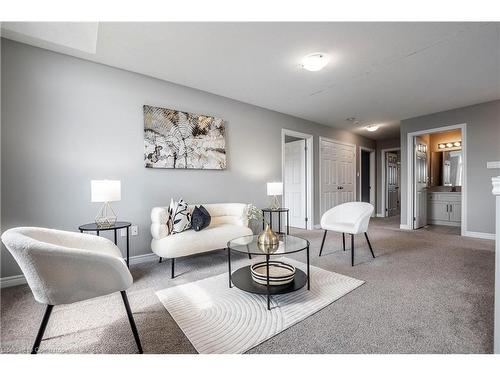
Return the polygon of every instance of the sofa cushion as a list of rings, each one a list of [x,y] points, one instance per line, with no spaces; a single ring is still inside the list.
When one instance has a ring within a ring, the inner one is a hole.
[[[191,215],[190,211],[186,202],[182,198],[176,203],[172,198],[169,208],[169,214],[170,216],[169,221],[171,221],[171,229],[170,234],[177,234],[186,230],[191,227]]]
[[[208,211],[203,206],[203,205],[198,206],[200,207],[195,207],[192,214],[191,223],[192,228],[196,231],[199,231],[209,226],[211,221],[211,217]]]
[[[152,251],[159,256],[167,258],[174,258],[214,250],[226,248],[227,242],[238,237],[248,235],[252,235],[252,231],[247,227],[239,225],[225,224],[210,226],[203,230],[198,232],[194,231],[186,231],[173,235],[167,236],[158,240],[152,240]]]

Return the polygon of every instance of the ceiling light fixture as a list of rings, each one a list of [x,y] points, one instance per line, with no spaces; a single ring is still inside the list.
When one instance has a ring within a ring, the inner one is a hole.
[[[318,71],[322,69],[327,65],[328,61],[328,56],[324,53],[318,52],[316,53],[312,53],[305,56],[302,62],[302,68],[303,68],[309,71]]]
[[[368,131],[373,132],[374,132],[381,126],[379,125],[369,125],[368,127],[367,125],[365,129]]]

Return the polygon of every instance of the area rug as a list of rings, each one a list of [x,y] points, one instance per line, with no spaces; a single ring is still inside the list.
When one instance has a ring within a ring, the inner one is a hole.
[[[157,296],[198,352],[207,354],[211,353],[230,354],[243,353],[306,318],[362,285],[363,281],[311,266],[311,291],[305,287],[298,291],[287,294],[272,296],[271,311],[267,310],[266,296],[247,293],[235,287],[229,289],[227,273],[194,282],[157,291]],[[281,260],[305,271],[306,265],[295,260],[282,258]]]

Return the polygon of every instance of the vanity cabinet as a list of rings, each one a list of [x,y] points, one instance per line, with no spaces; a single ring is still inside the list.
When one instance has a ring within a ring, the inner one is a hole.
[[[461,226],[461,192],[428,192],[428,223],[433,224],[453,226]]]

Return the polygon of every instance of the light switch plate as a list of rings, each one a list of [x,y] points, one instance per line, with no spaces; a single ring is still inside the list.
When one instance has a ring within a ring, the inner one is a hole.
[[[138,234],[138,226],[136,225],[132,225],[131,228],[131,235],[133,236],[137,236]]]

